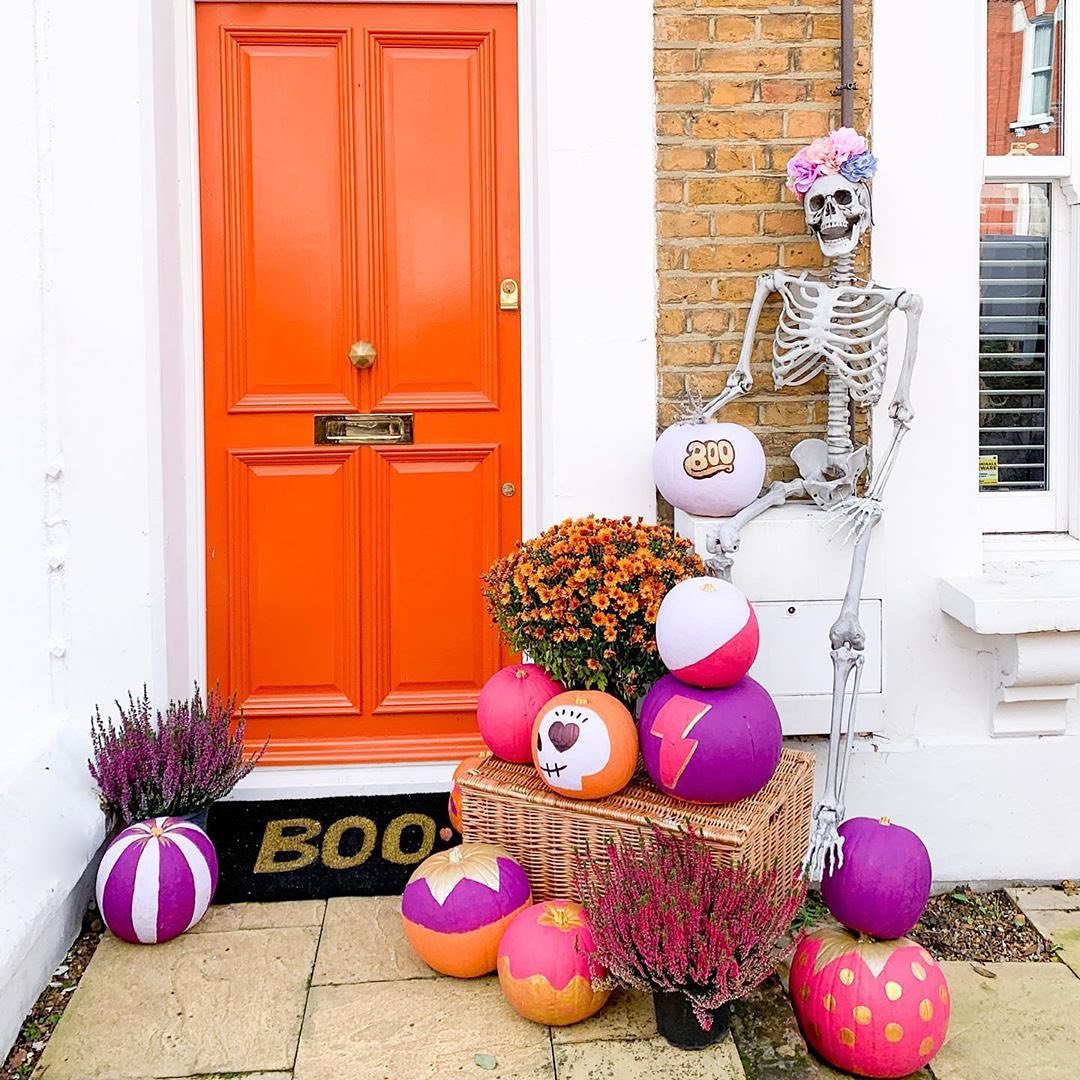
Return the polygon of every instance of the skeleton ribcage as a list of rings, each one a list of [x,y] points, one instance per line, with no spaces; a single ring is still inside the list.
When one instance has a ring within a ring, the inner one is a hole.
[[[837,374],[847,386],[853,400],[860,405],[872,405],[881,397],[887,362],[887,321],[896,301],[892,293],[870,287],[836,286],[810,279],[784,277],[776,283],[783,305],[775,336],[772,367],[776,387],[804,385],[823,371]]]

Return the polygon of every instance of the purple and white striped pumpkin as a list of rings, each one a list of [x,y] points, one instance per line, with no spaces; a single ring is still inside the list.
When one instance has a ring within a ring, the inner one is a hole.
[[[192,822],[176,817],[159,817],[130,826],[119,833],[106,850],[98,870],[96,885],[97,903],[106,926],[117,937],[132,943],[156,943],[170,940],[194,926],[205,914],[217,886],[218,864],[214,845],[204,831]]]

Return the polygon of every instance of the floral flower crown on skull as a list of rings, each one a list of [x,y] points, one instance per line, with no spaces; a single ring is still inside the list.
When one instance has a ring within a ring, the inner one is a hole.
[[[878,161],[869,150],[867,140],[853,129],[844,127],[831,132],[828,136],[820,137],[794,155],[787,165],[788,178],[787,186],[801,201],[812,185],[822,176],[839,174],[851,182],[867,181],[876,174]]]

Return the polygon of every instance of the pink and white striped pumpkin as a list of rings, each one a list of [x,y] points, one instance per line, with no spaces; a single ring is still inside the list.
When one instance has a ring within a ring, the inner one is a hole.
[[[213,844],[205,832],[192,822],[176,817],[158,817],[125,828],[108,846],[99,866],[96,883],[97,904],[106,926],[117,937],[133,943],[156,943],[170,940],[194,926],[205,914],[217,886],[218,862]]]

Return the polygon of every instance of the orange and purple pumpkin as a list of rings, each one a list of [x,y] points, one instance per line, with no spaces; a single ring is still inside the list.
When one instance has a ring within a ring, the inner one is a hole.
[[[402,895],[401,908],[406,936],[419,956],[433,969],[447,975],[470,978],[495,971],[500,938],[515,915],[531,901],[531,890],[524,870],[500,846],[480,843],[465,843],[429,856],[413,873]]]
[[[514,664],[503,668],[488,679],[481,691],[477,705],[477,722],[484,742],[497,758],[524,765],[531,760],[531,738],[534,721],[541,708],[552,698],[565,690],[564,686],[550,677],[543,668],[535,664]]]
[[[461,791],[459,781],[460,777],[483,761],[490,754],[483,752],[463,759],[456,768],[453,774],[452,786],[448,801],[448,815],[453,828],[460,834],[462,830],[461,825]]]
[[[537,716],[533,729],[532,759],[546,784],[560,794],[579,799],[598,799],[621,790],[633,776],[638,758],[637,730],[630,712],[614,696],[598,691],[569,691],[550,700]]]
[[[856,1075],[874,1078],[905,1078],[928,1063],[940,1048],[946,1036],[950,1013],[950,995],[943,971],[927,951],[908,939],[881,941],[862,940],[845,929],[825,929],[809,935],[800,943],[793,959],[790,976],[790,991],[795,1014],[807,1043],[830,1064]]]
[[[592,1016],[607,1002],[611,990],[593,988],[589,958],[596,948],[582,906],[574,902],[554,900],[536,904],[519,913],[508,926],[498,950],[498,973],[501,987],[509,1002],[520,1015],[539,1024],[561,1026],[572,1024]]]
[[[884,818],[855,817],[843,822],[838,831],[843,841],[842,866],[824,874],[821,884],[822,899],[835,918],[850,929],[884,939],[899,938],[910,932],[922,915],[930,896],[932,881],[931,861],[925,845],[915,833]]]

